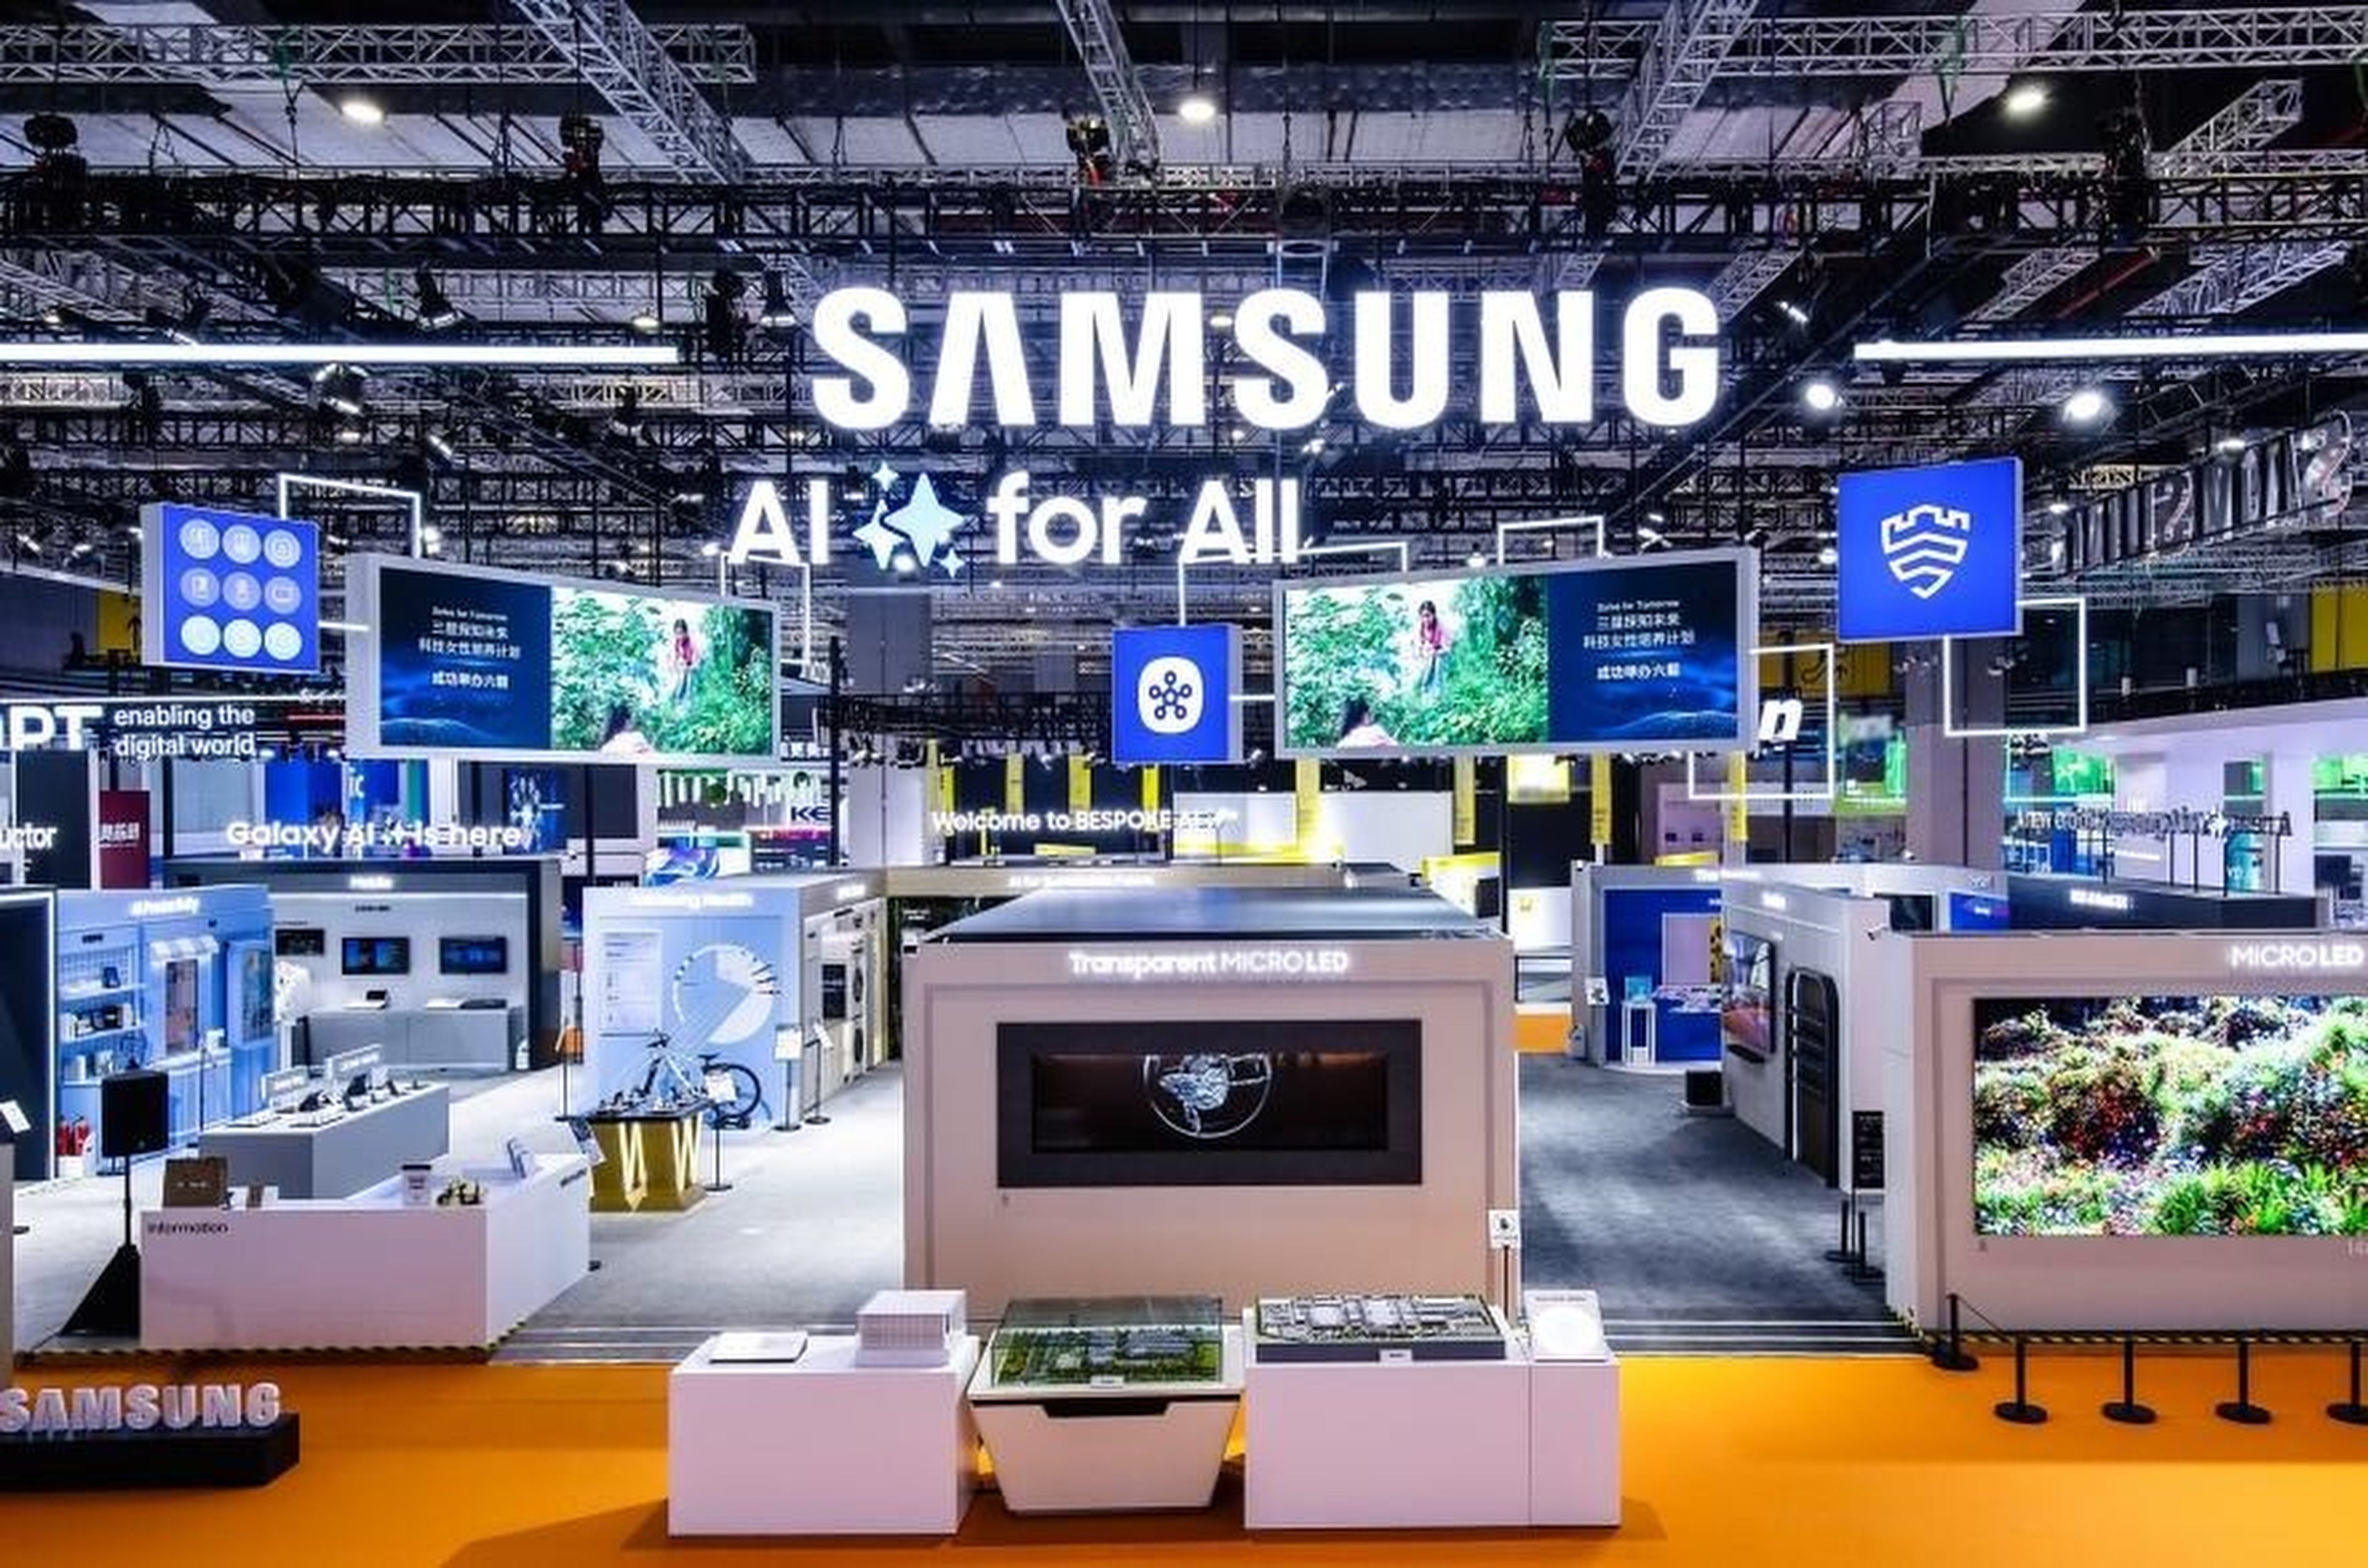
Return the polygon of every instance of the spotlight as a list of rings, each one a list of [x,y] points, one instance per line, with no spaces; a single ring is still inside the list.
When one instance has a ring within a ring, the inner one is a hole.
[[[359,126],[372,128],[382,125],[385,119],[384,108],[368,96],[354,94],[340,99],[338,106],[340,112],[346,119]]]
[[[780,274],[777,270],[768,269],[764,276],[764,296],[757,324],[768,329],[778,330],[794,326],[797,319],[793,307],[788,299]]]
[[[2050,93],[2045,85],[2035,81],[2023,81],[2013,85],[2002,97],[2002,108],[2009,116],[2019,119],[2027,119],[2038,113],[2049,102]]]
[[[1182,98],[1177,108],[1178,118],[1184,123],[1192,126],[1202,126],[1212,122],[1218,116],[1218,107],[1213,99],[1201,93],[1196,92]]]
[[[453,304],[427,265],[422,264],[415,271],[415,285],[418,301],[418,319],[421,328],[429,331],[438,331],[455,324],[461,319],[461,313]]]
[[[1838,411],[1843,403],[1843,393],[1834,381],[1825,377],[1816,377],[1804,383],[1800,391],[1800,399],[1804,408],[1813,414],[1825,415]]]
[[[2093,386],[2085,386],[2075,390],[2063,399],[2060,407],[2060,415],[2066,423],[2077,426],[2092,426],[2104,422],[2113,411],[2112,402],[2102,390]]]

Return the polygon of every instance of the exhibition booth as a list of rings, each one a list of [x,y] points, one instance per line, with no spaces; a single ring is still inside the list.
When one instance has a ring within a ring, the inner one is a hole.
[[[1976,941],[1902,941],[1877,1024],[1884,1074],[1887,1297],[1892,1308],[1930,1331],[1944,1324],[1951,1298],[2007,1330],[2358,1330],[2367,1301],[2358,1253],[2362,1194],[2356,1104],[2368,950],[2347,934],[2162,932],[2014,935]]]
[[[376,1045],[390,1065],[502,1071],[553,1063],[561,1018],[561,896],[559,863],[550,857],[379,860],[173,860],[165,866],[165,885],[177,891],[228,883],[255,884],[268,892],[273,923],[273,969],[282,1017],[291,1024],[292,1059],[317,1064],[344,1051]]]
[[[1307,891],[1212,889],[1038,892],[943,928],[918,947],[904,973],[905,1283],[960,1288],[989,1316],[1015,1295],[1217,1292],[1236,1307],[1262,1292],[1352,1290],[1494,1291],[1507,1256],[1490,1251],[1488,1213],[1517,1206],[1511,949],[1500,932],[1423,892],[1368,888]]]

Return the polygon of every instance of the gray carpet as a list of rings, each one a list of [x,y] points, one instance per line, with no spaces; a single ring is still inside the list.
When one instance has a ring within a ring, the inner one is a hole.
[[[1737,1120],[1683,1115],[1681,1077],[1619,1073],[1556,1056],[1524,1056],[1520,1079],[1524,1278],[1531,1285],[1596,1289],[1615,1344],[1627,1350],[1895,1351],[1909,1344],[1884,1309],[1879,1283],[1854,1283],[1822,1255],[1839,1241],[1838,1195]],[[1879,1254],[1879,1214],[1869,1215],[1870,1244]]]

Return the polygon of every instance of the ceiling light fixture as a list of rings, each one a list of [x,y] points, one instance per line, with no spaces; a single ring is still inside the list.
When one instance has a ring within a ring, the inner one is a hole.
[[[2089,338],[2022,339],[1914,343],[1884,339],[1855,344],[1852,356],[1861,362],[1979,364],[2277,357],[2368,354],[2368,330],[2312,332],[2268,332]]]
[[[386,117],[384,108],[372,98],[359,94],[347,96],[339,101],[339,110],[345,119],[357,125],[374,128],[382,124]]]
[[[333,364],[419,368],[668,368],[679,363],[678,351],[671,345],[490,342],[486,343],[402,342],[288,343],[256,342],[164,343],[112,342],[105,343],[0,340],[0,366],[22,368],[61,366],[318,366]]]

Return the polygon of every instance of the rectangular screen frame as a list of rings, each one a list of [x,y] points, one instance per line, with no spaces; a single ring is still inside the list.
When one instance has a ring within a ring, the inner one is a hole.
[[[1332,1021],[1328,1027],[1395,1031],[1397,1038],[1357,1045],[1359,1050],[1377,1049],[1385,1059],[1387,1146],[1381,1151],[1254,1150],[1221,1152],[1220,1160],[1197,1150],[1043,1153],[1032,1148],[1031,1063],[1039,1051],[1012,1031],[1073,1031],[1082,1038],[1074,1046],[1064,1044],[1056,1054],[1140,1057],[1159,1030],[1175,1029],[1201,1043],[1214,1037],[1236,1044],[1264,1033],[1306,1037],[1328,1026],[1326,1021],[1281,1018],[1258,1020],[1136,1020],[1119,1031],[1105,1024],[1073,1021],[1002,1020],[996,1024],[995,1131],[997,1187],[1008,1190],[1093,1187],[1419,1187],[1423,1180],[1423,1025],[1419,1018],[1355,1018]],[[1322,1175],[1295,1168],[1321,1165]]]
[[[1460,571],[1425,570],[1317,579],[1275,579],[1271,591],[1275,729],[1273,754],[1276,757],[1333,760],[1473,756],[1543,755],[1554,756],[1622,755],[1645,751],[1750,751],[1756,748],[1759,716],[1758,624],[1759,571],[1756,548],[1738,546],[1512,566],[1504,564]],[[1457,581],[1472,578],[1543,575],[1703,563],[1726,561],[1735,566],[1735,608],[1738,672],[1736,732],[1715,743],[1694,737],[1663,742],[1638,740],[1531,743],[1417,747],[1299,747],[1289,744],[1286,718],[1289,709],[1286,602],[1289,594],[1400,583]]]
[[[708,768],[778,765],[781,744],[781,619],[777,602],[703,593],[689,588],[645,589],[620,581],[602,582],[364,552],[347,559],[347,619],[374,629],[381,625],[381,573],[386,569],[475,580],[490,579],[541,588],[547,597],[555,590],[665,599],[673,602],[726,606],[762,614],[770,627],[772,701],[768,709],[772,742],[767,754],[696,754],[659,752],[611,757],[596,752],[498,747],[472,748],[391,745],[381,741],[381,642],[377,632],[348,637],[346,717],[347,755],[373,759],[427,760],[447,758],[494,763],[593,765],[624,762],[639,767]]]

